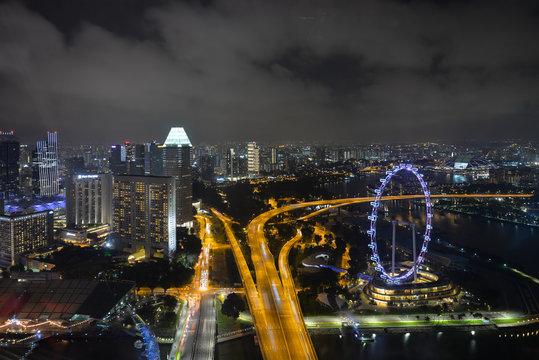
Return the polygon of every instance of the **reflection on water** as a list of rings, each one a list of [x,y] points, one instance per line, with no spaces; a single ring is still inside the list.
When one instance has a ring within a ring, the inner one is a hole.
[[[360,342],[352,338],[339,339],[338,335],[312,335],[313,342],[320,360],[347,359],[371,359],[375,360],[394,359],[412,359],[416,360],[427,359],[539,359],[539,336],[532,336],[524,338],[500,338],[498,332],[476,332],[474,336],[467,332],[420,333],[402,334],[377,334],[375,342]]]
[[[483,253],[498,257],[535,275],[539,275],[539,264],[536,260],[539,253],[539,241],[533,227],[485,219],[478,216],[471,216],[445,212],[441,213],[435,211],[433,222],[434,229],[432,235],[432,239],[440,239],[461,247],[478,250]],[[419,231],[423,231],[425,224],[425,210],[421,207],[408,208],[406,200],[393,205],[388,208],[388,217],[415,223]]]
[[[536,229],[530,226],[508,223],[476,216],[463,215],[449,212],[438,212],[434,206],[435,216],[433,220],[434,231],[432,235],[433,239],[439,238],[450,243],[467,248],[476,249],[482,252],[502,259],[535,276],[539,276],[539,264],[536,260],[539,249],[539,237]],[[389,220],[394,219],[416,223],[418,231],[424,231],[425,221],[425,208],[414,206],[412,201],[384,201],[382,209]],[[327,186],[328,190],[334,194],[341,196],[364,196],[373,194],[367,192],[367,186],[376,185],[381,175],[370,174],[354,178],[348,182],[333,183]],[[451,175],[435,175],[431,181],[451,183]],[[379,226],[391,226],[388,224],[379,224]],[[365,212],[370,209],[366,205]]]

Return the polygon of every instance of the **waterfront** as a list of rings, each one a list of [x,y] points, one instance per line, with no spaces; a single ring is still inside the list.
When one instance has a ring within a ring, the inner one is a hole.
[[[367,342],[361,342],[351,337],[341,340],[338,335],[313,335],[312,338],[320,360],[339,359],[374,359],[378,360],[391,359],[457,359],[539,359],[539,336],[534,336],[522,338],[500,338],[498,332],[489,332],[477,332],[474,336],[469,332],[452,332],[397,334],[385,334],[376,336],[375,341]]]
[[[433,209],[435,215],[433,221],[434,230],[432,236],[434,240],[438,239],[468,250],[474,250],[491,257],[495,260],[504,262],[534,276],[539,276],[539,264],[536,259],[536,254],[539,254],[539,229],[531,226],[490,219],[476,215],[468,215],[445,211],[437,211],[435,201]],[[425,208],[420,206],[413,206],[414,202],[407,200],[386,202],[387,206],[381,207],[389,219],[394,219],[416,223],[417,231],[424,231],[425,217]],[[375,184],[382,175],[378,174],[367,174],[367,175],[325,185],[326,189],[334,196],[342,197],[365,196],[367,191],[367,186]],[[444,183],[455,183],[461,179],[455,175],[434,174],[430,176],[433,182]],[[361,205],[360,209],[365,215],[371,210],[369,205]],[[386,224],[379,224],[379,233],[383,232],[382,228],[389,229],[390,225]]]
[[[319,360],[347,359],[364,359],[368,360],[401,359],[427,360],[434,359],[535,359],[539,358],[539,336],[535,335],[531,336],[516,337],[517,332],[506,332],[510,337],[504,337],[504,331],[479,331],[472,335],[469,331],[461,332],[443,331],[445,332],[399,334],[377,334],[374,341],[361,342],[351,336],[342,338],[337,335],[311,335]],[[262,359],[254,343],[253,337],[246,337],[226,343],[219,344],[216,359],[221,360]]]

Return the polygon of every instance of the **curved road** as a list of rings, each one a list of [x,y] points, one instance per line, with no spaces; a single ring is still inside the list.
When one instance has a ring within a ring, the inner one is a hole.
[[[291,279],[288,271],[288,276],[281,271],[282,281],[278,274],[273,256],[269,250],[264,233],[264,228],[266,221],[279,214],[302,208],[314,206],[328,206],[334,207],[374,201],[374,197],[357,198],[323,200],[289,205],[271,210],[256,217],[248,226],[248,239],[257,281],[256,288],[240,247],[230,227],[230,219],[216,211],[212,210],[221,220],[225,226],[225,230],[232,245],[234,254],[246,291],[248,300],[261,346],[261,351],[265,359],[316,359],[316,354],[309,335],[306,329],[298,300],[295,291],[291,291],[290,283]],[[465,198],[498,197],[528,197],[532,195],[508,194],[455,194],[451,195],[431,195],[431,198]],[[381,200],[399,200],[419,198],[424,198],[420,195],[387,196]],[[319,213],[329,208],[318,210]]]

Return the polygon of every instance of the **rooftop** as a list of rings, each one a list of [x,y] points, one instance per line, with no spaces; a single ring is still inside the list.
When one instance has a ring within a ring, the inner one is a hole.
[[[190,141],[183,127],[172,127],[164,143],[164,146],[192,146]]]
[[[105,282],[94,280],[66,280],[34,281],[20,281],[3,278],[0,282],[0,323],[15,316],[18,319],[25,319],[70,320],[75,314],[84,315],[97,319],[103,318],[135,285],[131,282]]]

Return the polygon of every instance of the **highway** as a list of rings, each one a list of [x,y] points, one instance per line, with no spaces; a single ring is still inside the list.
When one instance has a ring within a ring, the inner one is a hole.
[[[205,216],[201,216],[197,215],[196,218],[199,223],[199,236],[202,242],[202,250],[195,268],[195,274],[193,286],[189,292],[190,294],[188,303],[189,308],[183,331],[176,333],[172,348],[176,350],[175,359],[213,359],[214,355],[216,328],[216,317],[215,296],[213,292],[206,293],[209,283],[209,270],[210,250],[213,243],[213,239],[211,235],[210,223]]]
[[[249,307],[258,337],[262,353],[265,359],[279,359],[279,357],[271,357],[277,355],[278,351],[276,347],[276,342],[271,330],[267,325],[265,312],[259,297],[257,289],[246,261],[238,241],[231,228],[231,220],[213,208],[212,211],[220,220],[223,223],[227,237],[231,245],[236,264],[240,274],[247,298]]]
[[[212,360],[214,357],[216,338],[217,316],[214,295],[203,295],[201,300],[197,299],[193,300],[191,308],[191,318],[185,330],[185,338],[182,343],[181,359]]]
[[[223,215],[213,210],[225,225],[225,230],[233,248],[234,254],[246,291],[249,304],[253,314],[255,326],[261,346],[262,353],[265,359],[316,359],[316,354],[308,333],[305,326],[297,326],[304,323],[301,309],[294,291],[290,290],[290,282],[286,279],[282,282],[277,272],[273,256],[269,250],[264,233],[265,223],[274,216],[297,209],[315,206],[342,206],[373,201],[374,197],[323,200],[289,205],[271,210],[256,217],[248,226],[248,237],[252,260],[255,270],[257,286],[252,283],[252,277],[236,239],[230,227],[230,220]],[[525,197],[532,195],[510,194],[451,194],[449,195],[431,195],[431,198],[450,198]],[[424,195],[404,195],[402,196],[387,196],[382,200],[401,200],[419,198],[424,198]],[[319,213],[328,209],[320,209]]]

